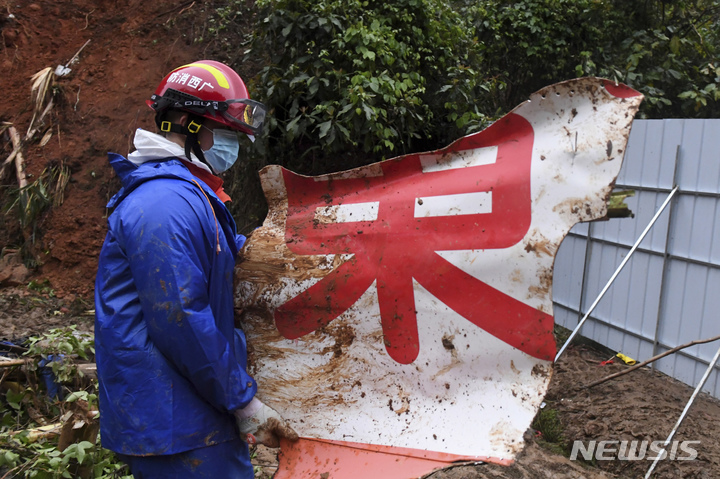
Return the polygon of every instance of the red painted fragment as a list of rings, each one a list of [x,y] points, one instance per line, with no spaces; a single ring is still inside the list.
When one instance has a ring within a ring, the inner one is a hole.
[[[548,360],[555,355],[555,344],[552,336],[553,318],[495,289],[461,270],[438,255],[436,251],[507,248],[521,241],[529,229],[531,218],[531,157],[534,134],[529,122],[519,115],[509,114],[486,130],[464,138],[437,153],[459,152],[493,146],[498,146],[496,163],[449,170],[423,172],[419,155],[410,155],[381,163],[382,176],[321,181],[282,171],[288,196],[288,210],[285,238],[289,249],[300,255],[354,254],[353,258],[340,266],[307,290],[278,308],[275,313],[276,327],[285,338],[295,339],[323,327],[351,307],[376,280],[385,346],[389,355],[399,363],[409,364],[418,356],[419,348],[413,279],[446,305],[479,327],[533,357]],[[419,198],[491,191],[492,209],[491,213],[415,218],[414,209]],[[379,201],[378,217],[375,221],[320,223],[314,219],[317,208]]]
[[[472,462],[483,461],[508,466],[512,464],[512,460],[474,456],[466,456],[413,449],[309,438],[302,438],[294,443],[282,440],[279,458],[279,468],[273,479],[292,479],[310,477],[326,477],[330,479],[352,479],[357,478],[390,479],[420,477],[432,470],[448,466],[454,463],[465,461]]]
[[[616,97],[621,98],[629,98],[642,95],[639,92],[631,88],[624,84],[618,83],[613,82],[608,80],[604,80],[603,85],[608,92]]]

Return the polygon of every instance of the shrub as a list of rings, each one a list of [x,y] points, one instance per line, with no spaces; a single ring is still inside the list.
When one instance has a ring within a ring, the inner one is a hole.
[[[348,168],[377,159],[440,146],[485,123],[486,116],[476,101],[480,94],[497,87],[493,82],[485,82],[478,69],[478,45],[466,20],[444,0],[403,0],[388,2],[349,0],[263,0],[257,3],[261,10],[259,28],[253,52],[267,52],[269,62],[253,85],[258,97],[264,100],[272,112],[263,144],[259,145],[268,157],[297,171],[314,174]],[[350,150],[364,154],[363,158],[344,154]]]

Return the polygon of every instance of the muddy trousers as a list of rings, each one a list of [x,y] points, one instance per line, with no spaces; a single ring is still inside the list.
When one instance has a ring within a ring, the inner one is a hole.
[[[172,455],[148,456],[132,456],[117,454],[120,459],[128,465],[135,479],[169,479],[174,478],[201,479],[254,479],[253,467],[250,461],[248,446],[238,439],[236,440]]]

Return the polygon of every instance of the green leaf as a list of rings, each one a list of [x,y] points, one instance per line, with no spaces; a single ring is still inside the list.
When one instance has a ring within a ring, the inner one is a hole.
[[[328,121],[324,122],[319,125],[319,138],[323,138],[327,135],[329,130],[330,130],[332,123],[331,119]]]
[[[16,465],[16,461],[20,458],[20,455],[8,450],[4,452],[3,456],[5,463],[13,467]]]
[[[69,394],[65,400],[65,402],[69,402],[69,403],[77,401],[79,399],[87,400],[88,398],[88,392],[84,391],[76,391]]]
[[[298,128],[298,124],[299,122],[302,118],[301,116],[297,116],[291,121],[286,125],[286,131],[291,132],[294,136],[297,132]]]
[[[673,36],[669,44],[670,50],[676,55],[680,53],[680,38],[677,36]]]
[[[314,97],[317,92],[319,88],[319,83],[316,78],[313,78],[309,85],[308,92],[310,96],[310,97]]]
[[[363,104],[362,107],[365,113],[366,117],[366,118],[369,122],[375,115],[375,113],[373,109],[369,106],[367,104]]]
[[[347,104],[338,112],[338,116],[340,116],[348,112],[354,106],[351,104]],[[360,112],[357,113],[360,114]]]
[[[85,447],[83,447],[82,443],[79,443],[77,449],[76,458],[79,464],[82,464],[86,456]]]
[[[303,73],[291,79],[289,85],[291,88],[300,83],[306,82],[310,77],[307,73]]]

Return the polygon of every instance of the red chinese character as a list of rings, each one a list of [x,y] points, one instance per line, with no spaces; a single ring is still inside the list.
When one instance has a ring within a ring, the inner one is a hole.
[[[351,307],[376,280],[385,346],[390,356],[399,363],[409,364],[418,356],[419,348],[413,279],[438,299],[474,324],[507,343],[537,358],[550,359],[555,355],[552,317],[497,290],[461,270],[438,255],[437,251],[508,248],[522,240],[530,226],[532,204],[530,182],[533,129],[524,117],[510,114],[484,131],[461,139],[440,154],[497,146],[497,159],[493,164],[424,172],[418,154],[381,162],[382,176],[319,181],[283,170],[288,197],[286,241],[293,252],[304,255],[325,254],[351,254],[355,255],[307,290],[279,307],[275,313],[276,327],[285,338],[294,339],[321,328]],[[448,216],[415,217],[415,206],[420,199],[490,191],[492,200],[491,212]],[[376,220],[327,223],[316,221],[317,208],[360,203],[378,203]]]

